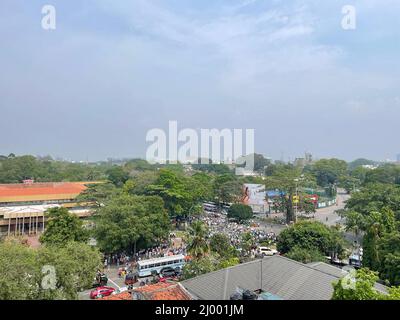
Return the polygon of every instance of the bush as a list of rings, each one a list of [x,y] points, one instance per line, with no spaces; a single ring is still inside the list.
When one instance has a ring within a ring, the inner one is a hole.
[[[285,256],[288,258],[304,263],[308,263],[322,261],[323,263],[326,259],[325,258],[318,249],[314,248],[315,249],[307,249],[296,246],[296,247],[292,248]]]
[[[214,271],[215,271],[216,267],[215,266],[215,261],[210,256],[206,256],[199,259],[194,259],[185,264],[182,271],[182,279],[184,280],[196,277],[200,275]]]

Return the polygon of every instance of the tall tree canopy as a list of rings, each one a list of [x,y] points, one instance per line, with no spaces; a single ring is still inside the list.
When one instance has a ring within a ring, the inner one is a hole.
[[[301,190],[305,187],[315,187],[313,179],[309,174],[302,174],[299,168],[289,165],[278,165],[277,168],[271,171],[271,175],[266,178],[265,181],[266,188],[270,190],[273,189],[280,190],[282,194],[279,199],[275,199],[275,206],[281,211],[285,212],[286,216],[286,223],[296,222],[295,207],[297,207],[297,211],[308,213],[315,212],[315,207]],[[295,196],[299,196],[299,202],[295,203],[294,198]]]
[[[194,195],[189,187],[187,178],[181,174],[169,169],[161,169],[158,178],[154,184],[147,187],[148,194],[159,195],[164,201],[165,206],[171,217],[177,216],[184,217],[189,215],[190,208],[191,208],[195,201]]]
[[[129,179],[129,175],[128,174],[121,166],[117,165],[114,166],[106,171],[106,173],[108,180],[112,182],[115,186],[120,187],[122,187],[127,180]]]
[[[49,157],[40,158],[32,156],[17,156],[5,157],[0,157],[0,183],[20,183],[26,179],[33,179],[38,182],[78,181],[91,181],[102,180],[106,178],[105,171],[109,168],[109,164],[96,164],[74,163],[63,161],[56,161]]]
[[[214,197],[212,186],[212,177],[204,173],[196,173],[191,176],[187,176],[180,172],[165,168],[159,170],[158,175],[155,181],[146,187],[146,194],[159,196],[164,200],[164,204],[170,216],[171,217],[186,218],[191,215],[198,213],[201,208],[201,202],[207,200],[212,200]]]
[[[228,174],[223,174],[216,177],[214,184],[214,188],[216,199],[218,203],[232,203],[239,202],[243,196],[242,183],[238,180],[236,176],[230,173]]]
[[[320,222],[312,221],[301,221],[282,231],[278,237],[277,247],[278,251],[284,254],[290,253],[290,255],[294,255],[293,250],[299,251],[299,249],[304,249],[313,252],[317,251],[324,256],[330,256],[333,258],[340,257],[344,254],[345,248],[345,243],[341,234],[335,227],[329,227]]]
[[[65,245],[69,242],[73,241],[80,242],[85,242],[89,239],[89,235],[87,231],[83,228],[83,224],[77,215],[69,212],[67,208],[58,207],[60,208],[52,208],[46,211],[45,213],[49,220],[46,224],[46,228],[44,233],[40,236],[40,242],[49,245],[54,245],[61,246]]]
[[[33,249],[15,241],[7,241],[0,243],[0,300],[43,300],[66,299],[76,300],[80,291],[90,288],[97,271],[101,266],[101,255],[96,249],[82,243],[69,242],[64,246],[60,247],[52,246],[48,247],[44,246],[38,249]]]
[[[98,245],[103,252],[110,253],[126,251],[133,252],[137,249],[146,248],[149,246],[158,244],[169,235],[170,223],[167,213],[164,208],[163,200],[157,196],[142,196],[122,194],[113,198],[109,201],[105,205],[98,209],[95,215],[95,227],[94,232]]]
[[[312,165],[311,169],[313,173],[316,177],[318,185],[323,187],[334,184],[339,182],[340,177],[347,174],[347,164],[345,161],[337,159],[322,159],[317,161]]]
[[[400,300],[400,287],[395,287],[389,288],[387,294],[380,292],[375,288],[375,284],[378,279],[377,273],[367,269],[361,269],[342,278],[338,281],[333,284],[334,291],[332,296],[332,300]]]
[[[350,211],[356,211],[364,216],[368,216],[371,212],[375,211],[379,211],[385,207],[390,209],[394,211],[396,215],[400,214],[400,187],[392,184],[386,184],[376,183],[374,184],[369,184],[364,187],[358,192],[354,193],[350,199],[346,203],[346,209]]]
[[[400,248],[398,239],[400,238],[400,187],[396,185],[392,184],[373,183],[362,187],[360,191],[353,194],[347,202],[345,210],[340,214],[346,218],[346,228],[353,231],[357,234],[363,234],[362,244],[363,248],[363,266],[378,272],[379,276],[383,279],[388,281],[392,285],[396,285],[400,284],[399,274]]]
[[[114,184],[110,183],[97,183],[95,184],[89,184],[86,189],[76,198],[76,201],[81,204],[95,207],[99,207],[103,205],[110,199],[120,193],[120,189],[116,188]]]

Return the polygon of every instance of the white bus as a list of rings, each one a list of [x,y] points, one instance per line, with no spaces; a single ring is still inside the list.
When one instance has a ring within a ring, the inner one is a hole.
[[[151,276],[155,270],[160,275],[161,270],[165,268],[170,267],[174,269],[181,269],[185,263],[185,255],[174,255],[170,256],[145,260],[138,261],[137,265],[139,277]]]
[[[218,208],[216,204],[211,202],[204,202],[203,205],[203,210],[209,212],[217,212],[218,210]]]

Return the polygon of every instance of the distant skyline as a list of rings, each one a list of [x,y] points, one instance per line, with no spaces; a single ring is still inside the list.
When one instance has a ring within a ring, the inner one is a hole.
[[[148,145],[145,140],[147,131],[154,128],[166,129],[170,120],[177,120],[181,128],[255,129],[255,150],[276,160],[300,157],[307,151],[317,158],[335,157],[349,161],[359,158],[375,160],[395,159],[400,152],[399,129],[400,109],[400,30],[399,26],[400,0],[309,1],[295,0],[144,0],[121,1],[91,0],[78,1],[54,0],[45,1],[2,0],[0,4],[0,154],[7,155],[12,152],[18,154],[49,155],[77,161],[96,161],[111,158],[144,158]],[[45,31],[41,26],[43,4],[55,5],[57,16],[57,30]],[[342,30],[342,7],[347,4],[353,5],[358,13],[356,30]]]
[[[59,161],[64,161],[76,163],[93,163],[113,161],[117,162],[118,161],[124,161],[136,159],[145,159],[145,157],[138,156],[138,157],[131,156],[123,157],[110,157],[102,159],[93,159],[85,158],[87,159],[79,158],[75,159],[69,158],[65,158],[60,156],[56,156],[49,154],[44,155],[42,154],[27,154],[21,153],[23,154],[14,154],[17,156],[31,155],[40,158],[50,157],[54,160]],[[377,162],[400,162],[400,155],[398,155],[394,158],[376,159],[360,157],[352,159],[348,159],[340,158],[334,156],[330,157],[315,157],[313,154],[313,161],[316,161],[322,159],[332,158],[336,158],[341,160],[345,160],[347,162],[351,162],[356,160],[363,159],[369,160]],[[273,158],[266,154],[262,154],[265,158],[269,158],[273,161],[294,162],[298,158],[304,158],[304,155],[300,155],[296,157],[289,157]],[[7,156],[10,154],[0,154],[2,156]]]

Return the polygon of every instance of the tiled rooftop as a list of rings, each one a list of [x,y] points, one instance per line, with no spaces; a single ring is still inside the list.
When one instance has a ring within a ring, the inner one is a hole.
[[[124,292],[113,295],[109,295],[111,296],[104,297],[98,300],[132,300],[132,297],[130,293],[126,291]]]
[[[78,182],[63,182],[59,183],[43,183],[21,184],[0,184],[0,202],[12,202],[35,201],[71,199],[74,198],[87,188],[84,183]]]
[[[191,296],[180,284],[176,283],[158,283],[151,285],[145,286],[135,289],[136,292],[140,293],[142,297],[146,300],[191,300]]]
[[[158,283],[139,287],[134,289],[134,292],[140,300],[190,300],[192,299],[190,295],[180,284],[176,283]],[[121,293],[102,298],[101,300],[133,300],[130,292],[126,291]]]

